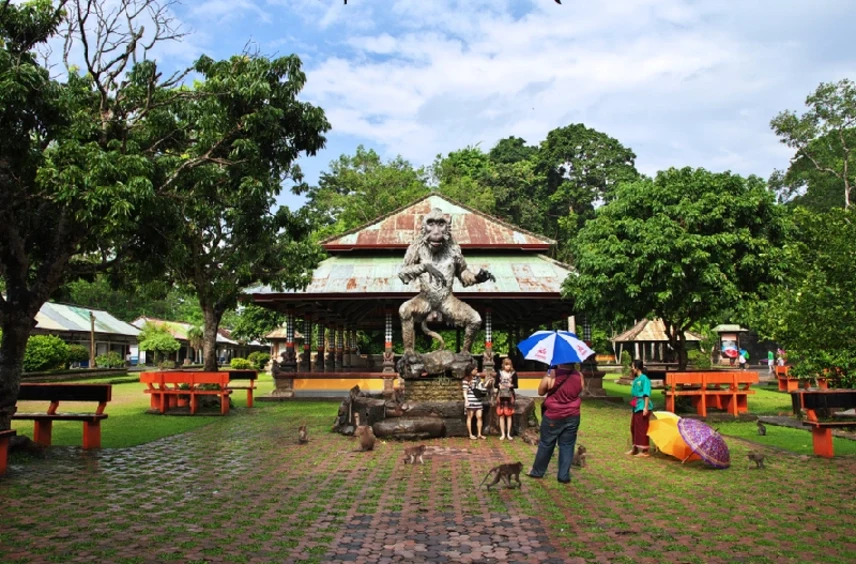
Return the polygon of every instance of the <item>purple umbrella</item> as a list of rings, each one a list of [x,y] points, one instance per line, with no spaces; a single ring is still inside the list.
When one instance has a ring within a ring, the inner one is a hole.
[[[727,445],[719,433],[701,421],[688,418],[680,418],[677,426],[681,436],[692,451],[699,455],[703,461],[715,468],[723,469],[730,467],[730,455]]]

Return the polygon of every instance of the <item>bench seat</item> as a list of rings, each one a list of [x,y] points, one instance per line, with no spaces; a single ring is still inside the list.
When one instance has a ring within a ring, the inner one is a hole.
[[[228,390],[247,390],[247,407],[249,408],[253,407],[253,396],[254,392],[257,388],[255,384],[256,379],[258,379],[258,371],[254,370],[228,370],[229,379]],[[236,381],[243,381],[247,384],[237,386]]]
[[[50,401],[47,411],[31,413],[17,412],[12,416],[12,420],[34,420],[34,441],[43,446],[50,446],[52,441],[52,425],[54,421],[79,421],[83,423],[83,448],[87,450],[101,447],[101,421],[109,417],[104,412],[106,405],[112,399],[112,386],[108,384],[35,384],[21,383],[19,390],[18,401]],[[94,413],[61,413],[57,411],[61,401],[90,402],[97,402],[98,405]]]
[[[756,394],[750,385],[758,383],[759,379],[757,372],[737,371],[701,371],[689,372],[667,372],[665,376],[667,386],[672,387],[664,392],[667,410],[675,412],[675,397],[690,397],[693,405],[699,415],[706,418],[708,407],[724,410],[735,416],[740,413],[748,411],[748,395]]]
[[[833,428],[848,427],[856,427],[856,419],[848,421],[841,420],[833,421],[804,421],[802,425],[807,425],[811,427],[814,454],[826,458],[833,458],[834,452],[832,432]]]
[[[0,477],[7,471],[8,451],[10,439],[16,435],[16,430],[4,430],[0,432]]]
[[[199,396],[215,395],[220,397],[222,415],[228,414],[230,406],[229,398],[232,392],[227,386],[229,382],[228,373],[224,372],[145,372],[140,375],[140,381],[148,386],[144,393],[151,394],[151,407],[164,415],[170,407],[176,407],[179,396],[187,396],[189,400],[190,411],[192,415],[197,413]],[[212,386],[208,389],[202,386]]]

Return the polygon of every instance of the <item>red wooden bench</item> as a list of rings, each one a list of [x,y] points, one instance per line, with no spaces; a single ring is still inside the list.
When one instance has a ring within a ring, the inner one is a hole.
[[[742,371],[697,371],[693,372],[665,372],[665,383],[669,388],[664,393],[666,400],[666,410],[675,412],[675,397],[684,396],[690,397],[694,407],[700,416],[706,417],[708,407],[724,410],[735,416],[742,412],[748,412],[748,395],[756,393],[751,388],[751,384],[757,384],[759,380],[758,372]]]
[[[17,412],[12,416],[12,420],[34,420],[34,442],[44,446],[50,446],[52,438],[52,422],[57,421],[81,421],[83,425],[83,449],[101,448],[101,421],[109,416],[104,412],[106,405],[112,399],[112,386],[107,384],[92,384],[22,383],[19,390],[18,401],[46,401],[51,402],[46,412],[30,413]],[[94,413],[57,413],[60,401],[85,402],[99,402]]]
[[[173,371],[169,372],[145,372],[140,374],[140,381],[147,385],[145,392],[151,395],[151,408],[158,410],[162,415],[171,407],[177,407],[180,396],[187,396],[191,414],[195,414],[198,410],[198,397],[204,395],[215,395],[220,397],[222,415],[228,414],[230,406],[229,397],[233,391],[228,389],[229,377],[228,372],[191,372]]]
[[[7,467],[9,440],[16,435],[16,430],[4,430],[0,432],[0,476],[5,474]]]
[[[228,390],[247,390],[247,407],[253,407],[253,394],[256,387],[255,382],[258,378],[258,370],[228,370],[229,380]],[[232,383],[237,380],[248,381],[248,384],[244,385],[236,385]]]
[[[821,421],[818,415],[818,411],[828,414],[829,409],[850,409],[856,407],[856,390],[840,389],[826,390],[800,390],[791,393],[794,410],[805,411],[806,419],[803,424],[811,427],[814,454],[826,458],[832,458],[834,454],[832,429],[839,427],[856,427],[856,419],[844,420]]]

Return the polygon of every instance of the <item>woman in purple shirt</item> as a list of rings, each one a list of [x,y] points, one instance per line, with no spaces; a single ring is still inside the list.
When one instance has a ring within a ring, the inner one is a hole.
[[[551,369],[539,384],[538,394],[545,397],[543,407],[538,448],[532,468],[527,475],[533,478],[543,478],[557,443],[559,450],[557,479],[561,483],[570,483],[570,471],[580,420],[580,413],[582,385],[582,375],[570,365],[562,365]]]

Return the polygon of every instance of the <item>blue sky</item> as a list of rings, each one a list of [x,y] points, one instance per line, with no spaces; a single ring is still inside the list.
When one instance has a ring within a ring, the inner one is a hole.
[[[309,182],[314,183],[331,160],[363,143],[388,159],[400,154],[416,165],[430,164],[435,155],[478,143],[487,150],[499,139],[515,134],[537,145],[551,129],[579,121],[615,137],[637,153],[637,167],[647,175],[670,166],[689,166],[767,176],[776,168],[786,168],[791,154],[770,131],[769,120],[783,109],[802,110],[806,96],[821,82],[856,76],[856,52],[849,43],[855,9],[852,0],[702,0],[612,0],[605,2],[566,0],[559,6],[552,0],[349,0],[347,7],[341,0],[186,0],[175,12],[190,33],[181,44],[162,49],[162,65],[187,65],[203,52],[218,59],[242,51],[249,42],[266,55],[299,54],[308,78],[302,98],[322,106],[333,126],[325,151],[299,162]],[[284,190],[281,202],[298,207],[303,201]]]

